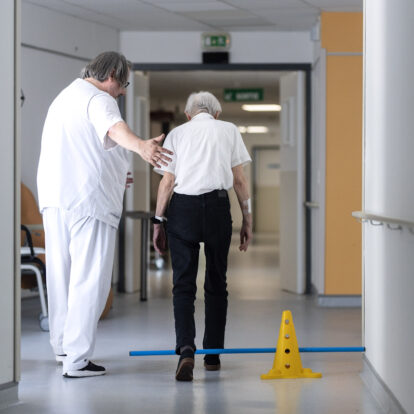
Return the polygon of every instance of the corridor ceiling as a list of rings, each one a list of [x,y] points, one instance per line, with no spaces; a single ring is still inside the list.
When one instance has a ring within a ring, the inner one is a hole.
[[[363,0],[22,0],[25,2],[34,4],[86,20],[106,25],[122,31],[307,31],[311,29],[322,11],[338,11],[353,12],[362,11]]]

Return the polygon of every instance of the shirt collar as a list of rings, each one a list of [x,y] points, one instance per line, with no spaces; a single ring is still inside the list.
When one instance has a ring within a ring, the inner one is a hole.
[[[195,119],[199,120],[204,119],[214,119],[214,118],[211,114],[203,112],[202,112],[192,117],[191,121],[192,120],[196,120]]]

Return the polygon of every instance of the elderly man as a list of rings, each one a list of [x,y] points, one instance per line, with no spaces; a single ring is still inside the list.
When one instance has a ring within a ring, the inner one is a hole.
[[[106,52],[99,55],[84,68],[80,79],[76,79],[57,96],[49,108],[43,131],[37,181],[40,208],[43,215],[46,243],[47,286],[48,292],[50,339],[57,361],[63,362],[63,376],[71,378],[93,376],[105,374],[105,368],[97,365],[90,361],[95,342],[97,324],[109,293],[113,262],[116,232],[122,210],[122,203],[127,177],[128,162],[126,149],[135,152],[156,167],[165,166],[170,159],[164,153],[171,154],[168,150],[161,147],[163,136],[144,141],[134,134],[122,119],[115,99],[125,94],[131,65],[124,56],[114,52]]]
[[[205,307],[205,329],[203,343],[204,349],[223,348],[227,310],[227,285],[226,281],[227,261],[232,232],[232,224],[229,200],[227,190],[234,186],[243,215],[239,250],[246,251],[252,236],[251,229],[251,210],[247,184],[243,171],[243,165],[251,161],[238,129],[234,124],[217,120],[222,108],[217,100],[210,92],[201,92],[190,95],[185,110],[188,122],[172,130],[165,140],[164,147],[172,151],[174,155],[171,164],[154,170],[164,175],[159,186],[154,227],[154,247],[161,255],[166,249],[166,237],[163,225],[165,211],[169,201],[167,230],[173,270],[173,297],[176,337],[176,352],[180,357],[175,377],[180,381],[191,381],[193,377],[195,342],[194,304],[196,288],[200,242],[204,242],[204,250],[206,258],[206,267],[204,287]],[[206,370],[220,370],[220,360],[218,355],[206,355],[204,363]]]

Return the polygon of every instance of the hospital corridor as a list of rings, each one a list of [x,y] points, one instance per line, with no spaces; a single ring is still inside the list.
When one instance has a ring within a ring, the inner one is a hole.
[[[414,371],[414,247],[413,134],[414,0],[2,0],[0,6],[0,77],[2,81],[0,179],[0,414],[414,414],[412,375]]]

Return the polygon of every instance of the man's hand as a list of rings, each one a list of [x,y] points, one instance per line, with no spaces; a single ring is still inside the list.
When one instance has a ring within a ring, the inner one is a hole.
[[[126,149],[137,153],[146,161],[152,165],[159,168],[163,165],[166,166],[168,165],[166,161],[171,161],[171,158],[170,158],[164,154],[174,154],[161,146],[165,136],[162,134],[155,138],[148,140],[143,140],[136,135],[128,126],[124,121],[119,121],[108,130],[108,136],[119,145]]]
[[[155,216],[163,217],[164,213],[165,212],[173,190],[175,182],[175,177],[172,173],[165,172],[160,182],[158,190],[157,198],[157,202],[155,212]],[[163,224],[154,224],[153,240],[153,244],[155,249],[159,254],[163,255],[167,250],[167,240]]]
[[[164,139],[165,135],[161,134],[160,136],[145,141],[141,141],[139,147],[139,153],[141,157],[155,167],[160,168],[161,164],[165,166],[169,165],[166,163],[172,159],[165,155],[166,154],[172,155],[172,152],[162,147],[161,145]]]
[[[252,238],[251,220],[249,220],[243,219],[242,227],[240,233],[240,243],[239,250],[242,251],[247,251],[248,246]]]
[[[167,241],[164,226],[161,224],[154,224],[153,241],[154,248],[160,255],[164,255],[166,253],[167,249]]]

